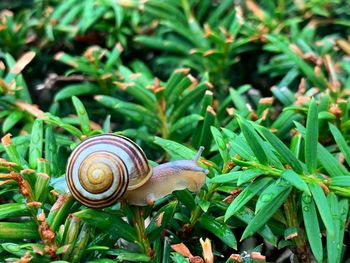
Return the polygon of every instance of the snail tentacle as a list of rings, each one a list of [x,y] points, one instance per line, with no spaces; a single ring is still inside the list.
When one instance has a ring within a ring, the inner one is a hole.
[[[203,147],[205,146],[200,146],[193,160],[196,162],[198,162],[200,157],[201,157],[202,154],[205,148]]]

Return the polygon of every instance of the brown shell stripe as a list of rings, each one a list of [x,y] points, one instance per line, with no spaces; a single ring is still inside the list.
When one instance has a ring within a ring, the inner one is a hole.
[[[123,136],[110,134],[106,135],[97,135],[81,143],[77,147],[83,147],[82,149],[89,147],[96,144],[103,143],[114,145],[118,147],[128,154],[136,167],[135,172],[138,173],[148,174],[149,170],[148,161],[142,149],[135,143],[131,140]],[[126,141],[130,144],[124,142]]]
[[[97,141],[92,139],[94,138],[93,136],[91,140],[85,141],[78,145],[71,155],[67,169],[68,187],[69,185],[73,195],[77,197],[81,202],[90,206],[91,207],[95,207],[108,206],[108,204],[112,204],[114,202],[123,195],[127,188],[128,182],[127,169],[124,173],[125,177],[120,178],[118,186],[119,191],[114,192],[113,194],[108,197],[101,200],[91,200],[81,195],[74,185],[72,179],[72,174],[73,164],[76,160],[77,156],[84,150],[88,147],[90,147],[102,141],[101,140]],[[105,143],[110,141],[108,140],[102,140]],[[116,154],[112,152],[108,152],[114,155]],[[120,167],[118,167],[118,168],[121,173]],[[120,159],[124,164],[126,164]]]
[[[119,195],[119,197],[123,195],[125,192],[127,188],[128,182],[128,176],[121,176],[123,177],[119,178],[119,183],[117,187],[118,190],[119,188],[119,191],[115,191],[112,196]],[[85,198],[80,193],[75,187],[72,176],[67,176],[68,181],[68,185],[69,185],[72,192],[77,196],[81,196],[81,198]],[[68,167],[69,170],[66,172],[71,175],[72,175],[73,164]],[[121,167],[117,166],[119,174],[121,174],[122,170]],[[123,172],[127,174],[127,170]],[[124,163],[122,159],[121,161]]]
[[[71,175],[67,177],[68,181],[68,185],[73,195],[74,196],[82,203],[87,205],[91,207],[97,207],[108,206],[108,205],[113,203],[114,202],[124,194],[127,188],[128,182],[128,178],[127,176],[123,177],[120,178],[119,183],[117,187],[118,191],[113,192],[113,194],[101,200],[90,200],[89,198],[85,197],[76,189],[74,184],[72,180],[73,180]],[[117,168],[120,175],[121,174],[123,173],[122,168],[118,166]],[[72,166],[69,167],[70,171],[69,174],[72,174]],[[128,171],[123,171],[126,172]]]
[[[133,148],[127,147],[127,149],[131,151],[132,154],[130,154],[128,155],[132,157],[131,159],[136,161],[135,163],[137,166],[137,172],[141,171],[141,172],[145,174],[145,175],[149,173],[150,169],[148,164],[148,160],[145,154],[139,145],[138,145],[134,142],[128,138],[123,136],[117,136],[129,142],[130,144],[136,148],[137,148],[137,150]],[[133,158],[137,156],[138,157],[136,160]],[[121,143],[123,143],[122,140]],[[126,145],[128,144],[123,144]]]
[[[131,140],[125,137],[112,134],[105,135],[98,135],[90,138],[78,145],[74,150],[69,160],[69,164],[67,168],[68,182],[73,195],[76,195],[76,197],[80,197],[80,201],[85,204],[91,207],[98,207],[107,206],[114,203],[117,199],[121,197],[127,189],[129,176],[124,177],[120,178],[118,186],[119,191],[114,192],[111,196],[106,197],[102,200],[91,200],[81,195],[78,191],[74,186],[72,182],[71,174],[72,174],[73,164],[76,160],[77,156],[84,150],[88,147],[93,147],[93,145],[101,143],[114,145],[119,148],[127,154],[132,161],[134,166],[133,173],[139,174],[143,174],[147,175],[151,170],[148,164],[148,161],[144,153],[140,147]],[[115,155],[116,153],[105,151]],[[118,169],[122,169],[119,166]]]

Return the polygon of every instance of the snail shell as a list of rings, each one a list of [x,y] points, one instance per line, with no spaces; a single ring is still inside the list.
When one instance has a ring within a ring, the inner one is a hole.
[[[110,206],[123,196],[126,190],[133,190],[141,186],[147,182],[152,175],[152,169],[149,165],[146,156],[140,147],[128,138],[122,136],[111,134],[103,134],[88,138],[76,147],[69,158],[66,173],[68,187],[74,198],[86,206],[94,208],[100,208]]]

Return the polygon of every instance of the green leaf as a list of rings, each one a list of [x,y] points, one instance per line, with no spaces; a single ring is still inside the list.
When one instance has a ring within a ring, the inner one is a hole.
[[[178,200],[185,206],[189,209],[192,209],[195,205],[195,201],[192,194],[188,189],[183,189],[185,190],[179,190],[175,191],[172,193],[176,198]]]
[[[17,124],[24,116],[24,112],[22,111],[13,111],[7,116],[3,123],[2,127],[3,133],[5,133],[7,132]]]
[[[83,34],[90,26],[98,21],[102,15],[103,15],[107,12],[106,7],[107,6],[97,6],[95,5],[93,0],[89,0],[84,2],[84,10],[83,10],[81,18],[78,24],[76,25],[78,33]]]
[[[287,181],[292,185],[298,189],[304,192],[309,195],[311,195],[310,191],[307,184],[306,183],[299,175],[292,170],[285,170],[281,175],[281,177],[285,179]]]
[[[258,131],[262,134],[265,139],[271,144],[284,160],[285,162],[286,163],[290,165],[297,173],[303,173],[303,169],[300,162],[295,156],[288,148],[277,136],[273,134],[267,129],[263,127],[259,126],[257,126]]]
[[[84,225],[80,228],[80,232],[75,243],[71,253],[70,253],[69,257],[69,261],[73,263],[79,263],[86,252],[85,250],[86,250],[90,237],[90,235],[94,234],[94,229],[86,224],[82,224]]]
[[[327,230],[327,231],[332,238],[334,238],[335,233],[332,216],[331,217],[331,212],[325,194],[322,189],[320,185],[316,183],[310,183],[309,186],[310,189],[321,217],[324,224]]]
[[[289,134],[290,130],[294,127],[293,122],[294,121],[298,121],[302,119],[302,115],[294,112],[292,111],[285,111],[281,113],[273,123],[271,126],[272,129],[277,129],[276,136],[281,137],[279,138],[284,138]]]
[[[213,94],[211,91],[207,90],[204,95],[201,104],[199,113],[204,119],[208,106],[212,105],[213,98]],[[200,143],[201,135],[203,127],[203,121],[199,121],[201,122],[198,122],[197,126],[193,133],[192,140],[192,145],[197,148],[200,146],[201,146]]]
[[[170,263],[170,252],[171,248],[170,246],[169,239],[168,237],[164,237],[164,243],[162,257],[162,261],[160,262],[165,263]]]
[[[29,184],[31,189],[33,189],[36,181],[37,176],[37,172],[35,170],[29,169],[24,169],[26,170],[21,170],[20,175],[21,173],[22,178],[26,180]]]
[[[341,249],[337,249],[343,245],[339,243],[340,239],[340,235],[343,235],[343,232],[340,232],[340,228],[341,220],[339,220],[339,209],[337,197],[333,192],[330,192],[327,196],[327,200],[332,214],[331,214],[335,231],[335,236],[333,237],[329,234],[327,233],[326,239],[327,243],[327,249],[328,261],[329,263],[333,263],[340,262]]]
[[[50,166],[51,174],[54,177],[58,176],[59,169],[58,164],[58,148],[56,138],[54,132],[53,127],[50,126],[46,128],[45,133],[45,159],[49,162]]]
[[[150,241],[154,241],[155,239],[159,237],[164,228],[167,226],[171,219],[173,219],[173,216],[177,207],[178,201],[174,201],[164,206],[160,209],[159,209],[157,213],[153,216],[151,221],[145,230],[145,235],[147,235]]]
[[[26,205],[25,204],[11,203],[7,203],[9,204],[4,204],[0,205],[0,219],[4,219],[16,217],[27,216],[29,215],[29,211]]]
[[[179,143],[169,140],[164,139],[159,137],[155,137],[154,142],[156,144],[162,147],[165,151],[169,153],[172,158],[178,160],[188,160],[193,159],[195,155],[195,151],[194,151]]]
[[[13,162],[19,165],[20,166],[26,166],[26,162],[24,160],[22,156],[20,156],[16,146],[14,143],[14,139],[13,141],[12,139],[10,144],[2,144],[9,158],[9,161]],[[9,139],[12,136],[8,135],[7,135]]]
[[[317,147],[318,155],[318,160],[321,164],[324,169],[328,172],[331,177],[335,177],[344,175],[348,175],[349,176],[350,174],[344,166],[328,151],[325,147],[320,144],[318,144],[318,149]]]
[[[294,101],[295,100],[293,96],[288,96],[286,90],[286,86],[283,86],[284,83],[282,83],[286,81],[282,80],[279,84],[280,85],[271,88],[271,90],[274,96],[275,97],[280,101],[286,106],[291,105]],[[289,77],[288,74],[283,78]],[[293,71],[292,72],[293,74]]]
[[[120,55],[122,51],[122,47],[119,42],[114,47],[112,51],[109,53],[108,58],[105,64],[104,68],[105,72],[109,72],[112,70],[113,66],[120,64]],[[119,10],[120,7],[116,5],[113,5],[113,8],[115,8]]]
[[[31,134],[31,140],[29,150],[29,164],[31,168],[35,169],[37,168],[37,164],[38,158],[42,158],[43,144],[43,121],[38,119],[34,122]]]
[[[81,128],[84,134],[87,135],[91,130],[90,125],[90,121],[87,113],[85,108],[83,104],[77,97],[73,96],[72,99],[72,101],[78,116]]]
[[[310,104],[307,117],[307,123],[305,137],[305,160],[307,168],[310,173],[314,173],[317,167],[317,155],[318,133],[318,115],[316,102],[313,98],[310,103]]]
[[[234,249],[237,249],[237,242],[235,237],[233,233],[229,227],[226,224],[219,221],[217,219],[206,214],[204,214],[200,217],[199,222],[201,227],[207,230],[216,236],[225,243],[225,244]]]
[[[130,65],[131,65],[132,70],[135,72],[142,72],[142,75],[140,76],[140,80],[144,81],[148,79],[148,80],[152,80],[154,76],[153,73],[148,65],[144,62],[139,59],[136,59],[132,61]],[[150,92],[152,95],[155,96],[151,90]]]
[[[239,174],[239,177],[237,182],[237,186],[239,186],[247,182],[252,180],[257,177],[266,173],[266,172],[255,168],[251,168],[253,169],[250,169],[243,171]]]
[[[211,132],[215,142],[219,150],[219,151],[224,163],[224,167],[226,167],[226,165],[229,159],[226,143],[222,135],[218,129],[216,128],[217,127],[211,126]]]
[[[175,41],[173,41],[165,40],[159,37],[143,36],[136,36],[134,39],[135,42],[145,45],[147,47],[165,51],[174,52],[184,55],[188,55],[189,51],[189,47],[185,45],[181,45]]]
[[[50,177],[45,173],[38,173],[37,176],[34,189],[34,194],[37,201],[44,203],[48,194],[49,185],[50,181]]]
[[[229,156],[233,156],[237,155],[243,158],[243,159],[253,161],[254,159],[254,155],[252,151],[246,141],[241,134],[240,137],[230,130],[225,128],[222,128],[222,130],[229,143]]]
[[[212,141],[212,136],[210,131],[210,127],[215,124],[216,114],[214,110],[211,106],[208,106],[205,113],[204,120],[200,137],[199,144],[201,146],[205,147],[204,154],[208,153],[210,150],[211,145]]]
[[[38,228],[36,223],[34,222],[23,222],[19,223],[9,222],[0,222],[0,239],[4,240],[27,239],[35,239],[39,238]]]
[[[68,10],[66,14],[64,14],[62,18],[59,21],[59,25],[63,26],[72,23],[73,21],[78,15],[82,10],[85,7],[82,5],[74,5],[73,7]]]
[[[190,70],[191,69],[185,68],[181,68],[173,71],[166,84],[165,85],[165,92],[164,94],[166,97],[169,96],[178,83],[179,83],[186,77]]]
[[[204,119],[203,117],[197,114],[192,114],[181,118],[174,123],[170,128],[169,130],[171,134],[172,133],[181,132],[181,129],[188,126],[189,125],[194,125],[199,121]]]
[[[337,176],[330,179],[330,184],[331,186],[346,187],[350,187],[350,176]]]
[[[79,233],[80,228],[82,223],[80,219],[74,216],[69,216],[71,217],[67,217],[67,218],[64,225],[64,230],[62,240],[62,245],[69,245],[66,251],[63,252],[63,256],[62,259],[71,261],[70,256],[74,248],[75,243],[76,244]]]
[[[283,192],[275,198],[271,200],[269,204],[264,207],[268,207],[268,209],[262,209],[257,213],[253,219],[248,225],[244,231],[242,235],[241,240],[242,240],[252,235],[262,227],[274,214],[284,202],[289,195],[291,191],[291,188]]]
[[[19,257],[20,257],[24,256],[27,251],[28,250],[22,249],[20,245],[15,243],[3,243],[0,245],[4,248],[3,249],[10,253]]]
[[[340,215],[339,220],[340,218],[339,235],[338,244],[343,247],[344,247],[343,242],[345,234],[345,230],[348,218],[349,208],[349,200],[344,198],[342,199],[340,199],[338,205],[338,210],[337,215]],[[338,252],[340,255],[341,256],[343,251],[342,250],[338,250]],[[337,248],[339,248],[338,245]]]
[[[282,158],[276,155],[276,151],[273,148],[268,142],[264,141],[259,138],[262,146],[263,146],[265,152],[268,157],[268,159],[270,166],[274,167],[280,170],[283,170],[284,168],[284,166],[281,161],[283,160]]]
[[[247,108],[245,99],[234,89],[230,88],[232,89],[229,89],[230,95],[230,97],[233,102],[235,106],[239,111],[240,115],[245,116],[249,112]]]
[[[268,158],[263,146],[260,141],[261,140],[256,133],[251,125],[244,119],[240,117],[239,116],[238,121],[238,122],[241,128],[241,130],[246,140],[249,145],[255,156],[261,164],[267,165],[268,163]]]
[[[59,227],[66,219],[74,202],[74,198],[70,195],[63,195],[58,198],[56,202],[53,206],[56,209],[51,209],[48,215],[47,220],[47,221],[49,225],[53,231],[56,231]]]
[[[186,113],[193,104],[198,103],[203,96],[203,94],[207,91],[208,87],[206,82],[205,82],[198,85],[194,88],[188,92],[184,92],[183,95],[179,101],[175,104],[173,112],[172,112],[170,117],[170,121],[173,122],[178,119],[182,116],[186,114]]]
[[[188,259],[187,259],[183,256],[178,253],[174,252],[172,252],[171,255],[171,259],[172,259],[174,263],[187,263],[189,262]]]
[[[300,69],[304,74],[313,84],[314,85],[322,90],[326,88],[327,87],[327,83],[323,76],[322,72],[319,73],[319,75],[316,75],[313,68],[308,64],[300,57],[289,47],[289,43],[282,38],[271,34],[267,35],[266,34],[266,38],[275,46],[289,57]]]
[[[333,114],[327,111],[320,111],[318,114],[318,119],[323,120],[332,120],[336,119],[336,116]]]
[[[103,123],[103,127],[102,129],[104,133],[110,133],[111,131],[111,115],[107,115],[107,116],[104,121]]]
[[[113,236],[117,237],[121,237],[131,242],[135,242],[135,240],[138,240],[135,231],[135,229],[122,219],[122,216],[91,209],[86,209],[73,214],[88,224],[108,232]]]
[[[143,72],[138,72],[139,76],[135,78],[135,73],[126,67],[122,65],[118,67],[120,75],[122,76],[124,82],[129,84],[125,85],[124,83],[114,82],[122,91],[127,93],[131,96],[136,100],[143,104],[146,108],[152,112],[156,112],[156,106],[157,104],[155,94],[151,90],[147,89],[146,84],[149,80],[144,77]]]
[[[228,183],[228,182],[232,183],[236,183],[241,174],[248,173],[248,176],[252,174],[251,170],[247,170],[243,171],[239,171],[231,172],[219,175],[217,175],[209,180],[212,182],[215,183]]]
[[[263,237],[263,239],[269,242],[275,246],[276,246],[277,242],[277,238],[272,231],[268,225],[265,225],[256,232]],[[248,225],[253,219],[255,215],[253,211],[250,209],[246,207],[244,207],[238,211],[234,216],[236,218],[237,218],[242,221]]]
[[[255,208],[255,214],[256,214],[263,209],[268,209],[267,206],[270,205],[271,200],[274,200],[278,195],[291,189],[290,183],[282,179],[279,179],[272,183],[266,188],[264,190],[260,195],[256,203]]]
[[[149,124],[152,128],[155,128],[159,126],[159,121],[157,117],[155,114],[144,107],[138,104],[134,103],[126,102],[113,97],[101,95],[97,95],[99,96],[95,96],[95,98],[98,102],[107,107],[112,109],[119,113],[120,113],[120,115],[126,118],[129,118],[138,122],[141,122]]]
[[[84,83],[82,84],[75,84],[69,85],[62,89],[57,92],[54,98],[55,101],[58,101],[70,98],[74,96],[78,96],[90,94],[95,94],[100,92],[100,88],[98,86],[88,83]]]
[[[264,177],[266,178],[259,179],[255,181],[251,184],[246,187],[234,200],[229,206],[225,214],[225,221],[233,215],[240,209],[248,202],[262,189],[268,184],[270,183],[272,179],[268,177]]]
[[[45,113],[47,117],[43,119],[49,124],[56,125],[64,129],[76,137],[79,138],[83,135],[80,130],[73,126],[64,122],[60,118],[49,113]]]
[[[119,261],[124,262],[128,261],[129,262],[150,262],[151,260],[152,259],[148,256],[144,254],[140,253],[131,252],[127,250],[121,249],[111,249],[107,251],[106,250],[106,254],[113,256],[116,256],[116,259]]]
[[[309,243],[314,256],[318,262],[322,262],[323,256],[323,249],[322,245],[320,229],[318,221],[318,219],[314,202],[311,196],[307,195],[308,194],[303,193],[302,198],[302,210],[305,227],[308,240]]]
[[[294,156],[298,159],[300,155],[302,152],[302,136],[299,132],[292,137],[290,145],[290,149]]]
[[[112,261],[112,259],[104,258],[98,258],[100,259],[96,259],[87,261],[87,263],[114,263],[117,262],[113,259]],[[62,262],[60,261],[56,263],[66,263],[66,262],[68,263],[68,261],[62,261],[64,262]]]
[[[340,150],[343,154],[345,159],[348,164],[349,166],[350,164],[350,148],[347,143],[342,134],[336,126],[330,123],[329,122],[329,127],[332,134]]]
[[[179,21],[180,25],[186,25],[186,19],[185,15],[181,10],[176,7],[179,5],[175,5],[171,3],[173,2],[153,1],[149,1],[145,6],[145,12],[151,14],[152,14],[160,19],[164,19],[164,18],[168,19],[172,22],[177,21]]]
[[[45,158],[41,158],[37,160],[37,171],[40,173],[44,173],[48,175],[50,175],[50,165],[47,160],[43,159]]]
[[[330,176],[333,177],[345,175],[350,175],[346,168],[323,146],[319,143],[318,142],[317,150],[318,154],[317,155],[318,160],[321,164],[323,168],[327,171]],[[305,128],[300,124],[296,122],[295,124],[298,130],[302,135],[305,139]]]

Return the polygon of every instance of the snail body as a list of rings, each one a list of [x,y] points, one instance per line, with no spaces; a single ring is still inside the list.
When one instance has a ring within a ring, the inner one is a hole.
[[[145,184],[135,190],[127,191],[124,196],[124,199],[130,204],[142,206],[150,204],[176,190],[188,189],[192,192],[198,192],[205,182],[205,175],[207,171],[199,166],[194,160],[180,160],[159,165],[153,168],[153,174]]]
[[[197,162],[203,149],[202,146],[193,160],[183,160],[171,162],[159,165],[153,168],[149,165],[146,156],[140,147],[131,140],[123,136],[111,134],[103,134],[91,137],[79,144],[73,151],[68,160],[68,165],[66,171],[67,183],[70,191],[77,200],[88,207],[99,208],[110,206],[118,200],[123,199],[130,204],[143,206],[150,204],[174,191],[187,188],[191,191],[197,191],[203,186],[207,170],[200,167]]]

